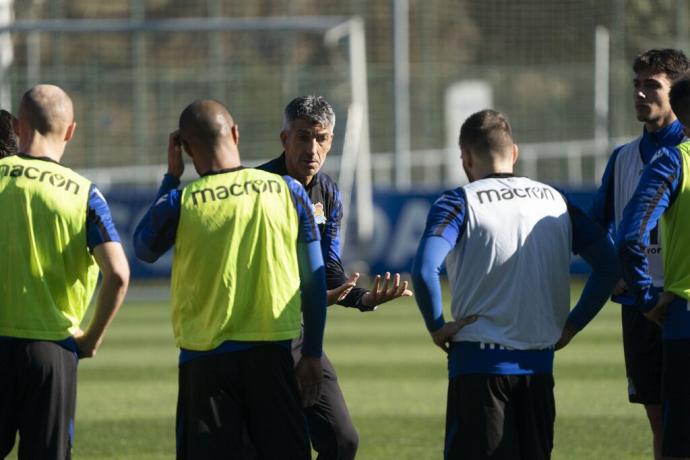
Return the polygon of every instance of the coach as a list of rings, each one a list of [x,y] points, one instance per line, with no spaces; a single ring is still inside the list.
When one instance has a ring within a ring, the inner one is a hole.
[[[326,174],[320,171],[332,145],[335,122],[335,116],[332,106],[323,97],[310,95],[295,98],[285,108],[283,114],[283,128],[279,136],[285,152],[280,156],[258,168],[297,179],[305,188],[313,205],[314,215],[321,234],[321,247],[325,263],[329,305],[336,303],[342,306],[356,308],[363,312],[372,311],[379,305],[401,296],[411,296],[412,292],[407,289],[407,282],[401,283],[399,273],[391,278],[390,273],[376,276],[371,290],[355,287],[359,274],[355,273],[348,278],[345,274],[340,257],[341,248],[340,231],[343,209],[337,184]],[[353,424],[336,376],[335,370],[325,353],[322,358],[323,374],[322,395],[315,405],[306,410],[313,447],[318,453],[318,460],[350,460],[355,458],[359,441],[358,434]],[[293,344],[293,357],[298,361],[302,342],[297,339]]]
[[[662,327],[663,352],[661,393],[663,412],[663,430],[662,453],[664,458],[690,458],[690,306],[690,225],[688,221],[690,210],[690,142],[686,141],[675,147],[662,148],[644,171],[633,195],[624,211],[618,235],[618,246],[625,280],[635,297],[635,303],[644,315]],[[650,245],[650,232],[660,223],[663,252],[664,287],[661,293],[654,287],[654,281],[650,275],[647,249]],[[670,105],[685,129],[686,133],[690,131],[690,78],[686,77],[674,83],[670,92]]]
[[[305,405],[312,405],[320,393],[322,341],[326,315],[326,290],[318,233],[304,188],[291,178],[241,167],[238,147],[239,130],[225,106],[214,100],[200,100],[189,105],[180,115],[179,132],[171,133],[168,150],[169,168],[155,202],[135,230],[134,240],[137,257],[151,263],[174,245],[172,283],[173,330],[180,352],[177,422],[177,457],[183,459],[223,459],[242,450],[245,427],[260,459],[310,459],[309,441],[298,386]],[[200,177],[180,190],[176,189],[184,169],[180,149],[189,154]],[[304,316],[303,357],[294,368],[289,341],[299,336],[302,311]]]
[[[4,458],[12,449],[18,431],[20,440],[18,450],[19,459],[70,459],[74,426],[78,357],[90,357],[95,354],[126,293],[129,276],[129,267],[104,198],[91,182],[59,163],[76,129],[71,98],[61,89],[50,85],[38,85],[26,92],[21,101],[15,130],[19,137],[19,154],[0,159],[0,242],[0,279],[2,283],[0,294],[0,458]],[[94,315],[86,332],[80,326],[96,286],[100,267],[103,277]]]
[[[518,155],[508,120],[499,112],[484,110],[469,117],[462,126],[460,136],[462,165],[471,183],[443,194],[432,206],[413,266],[413,278],[418,304],[434,343],[448,352],[449,380],[446,424],[445,459],[548,459],[552,449],[555,412],[552,371],[555,346],[561,348],[593,318],[606,301],[617,276],[613,246],[606,234],[554,188],[542,183],[513,175],[513,167]],[[571,250],[579,254],[593,266],[593,271],[578,303],[569,315],[569,266]],[[445,258],[452,293],[451,308],[454,321],[446,323],[443,316],[439,271]]]

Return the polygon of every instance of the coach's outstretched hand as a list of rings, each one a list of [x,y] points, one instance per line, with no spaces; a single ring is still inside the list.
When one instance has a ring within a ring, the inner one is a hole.
[[[458,320],[447,322],[439,329],[430,333],[433,341],[439,347],[445,352],[448,353],[449,349],[448,343],[457,332],[465,326],[477,320],[478,316],[476,315],[472,315]]]
[[[378,275],[376,277],[372,289],[362,297],[362,304],[368,307],[373,307],[403,296],[412,296],[413,292],[408,289],[408,282],[406,281],[400,284],[400,274],[396,273],[393,278],[393,284],[389,287],[391,276],[390,272],[386,272],[385,277]],[[383,283],[381,282],[383,277]]]
[[[321,396],[321,384],[323,377],[323,370],[320,358],[307,356],[303,355],[300,359],[295,368],[296,377],[300,393],[302,399],[303,407],[309,407],[315,404]]]
[[[344,299],[350,292],[355,286],[360,275],[359,273],[354,273],[346,282],[336,288],[327,291],[327,305],[329,306],[334,304]]]

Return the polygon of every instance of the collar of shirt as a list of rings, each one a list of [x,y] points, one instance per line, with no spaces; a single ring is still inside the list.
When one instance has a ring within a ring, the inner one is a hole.
[[[483,179],[494,178],[506,178],[515,177],[515,174],[513,173],[492,173],[484,177],[483,178]]]
[[[55,164],[60,164],[60,163],[46,156],[34,156],[21,152],[20,152],[16,155],[24,159],[35,160],[45,161],[54,163]]]
[[[239,167],[232,168],[228,168],[217,170],[210,170],[202,174],[201,177],[205,177],[207,176],[225,173],[238,171],[239,170],[244,169],[244,166],[237,166]]]
[[[285,155],[284,150],[279,157],[272,161],[272,172],[281,175],[289,175],[287,169]],[[312,178],[309,184],[303,186],[308,193],[318,181],[320,176],[320,172],[317,172]]]
[[[674,147],[682,142],[685,137],[683,131],[683,126],[677,119],[673,123],[655,132],[650,133],[644,128],[641,142],[640,143],[640,153],[643,161],[646,165],[651,159],[659,148],[664,147]]]

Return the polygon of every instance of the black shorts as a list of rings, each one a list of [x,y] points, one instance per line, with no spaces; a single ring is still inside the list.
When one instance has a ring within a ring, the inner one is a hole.
[[[554,382],[552,374],[520,375],[504,375],[471,374],[459,376],[449,381],[444,459],[541,460],[549,459],[553,446],[555,403],[553,393]]]
[[[662,451],[664,456],[683,458],[690,458],[690,339],[682,339],[680,340],[665,340],[663,344],[664,348],[663,389],[664,430]]]
[[[0,458],[5,458],[13,448],[17,432],[20,437],[18,452],[19,458],[47,458],[60,460],[71,458],[72,439],[76,400],[76,382],[78,359],[75,353],[53,342],[16,339],[1,339],[0,344]]]
[[[257,346],[246,350],[206,355],[181,364],[179,368],[179,387],[177,413],[177,459],[243,459],[247,449],[247,435],[259,459],[306,460],[311,456],[306,422],[302,410],[290,350],[280,345],[273,344]]]
[[[629,402],[647,405],[656,405],[661,404],[661,391],[663,356],[663,350],[661,328],[649,320],[636,308],[628,306],[621,307],[624,354],[628,387]]]

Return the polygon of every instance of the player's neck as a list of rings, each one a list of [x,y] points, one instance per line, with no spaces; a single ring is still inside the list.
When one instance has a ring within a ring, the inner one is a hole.
[[[29,138],[20,139],[18,151],[26,155],[34,157],[46,157],[56,162],[60,162],[65,150],[66,143],[62,142],[58,143],[41,136],[36,135]]]
[[[224,148],[216,151],[206,152],[207,153],[201,152],[197,155],[191,155],[196,164],[195,166],[200,175],[202,175],[210,171],[218,171],[238,168],[241,164],[240,161],[239,152],[235,149],[230,149]]]
[[[477,178],[485,178],[492,175],[503,174],[510,174],[514,173],[512,164],[500,163],[490,163],[492,164],[482,165],[475,170],[473,175]]]
[[[665,117],[661,117],[655,120],[645,122],[645,128],[647,132],[652,133],[659,131],[669,126],[675,122],[677,118],[673,112],[671,114]]]

